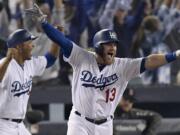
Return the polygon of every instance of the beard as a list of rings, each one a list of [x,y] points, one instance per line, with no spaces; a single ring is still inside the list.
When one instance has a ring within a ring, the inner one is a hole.
[[[111,56],[107,54],[104,54],[103,57],[104,63],[108,65],[112,64],[114,61],[114,56]]]

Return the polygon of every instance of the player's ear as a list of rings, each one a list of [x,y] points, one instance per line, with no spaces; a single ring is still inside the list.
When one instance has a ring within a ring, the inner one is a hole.
[[[24,51],[23,50],[23,44],[19,45],[18,44],[15,48],[20,52]]]

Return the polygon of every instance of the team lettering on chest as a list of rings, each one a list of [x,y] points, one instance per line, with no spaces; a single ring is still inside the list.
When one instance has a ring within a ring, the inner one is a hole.
[[[13,94],[13,95],[18,97],[26,93],[29,93],[32,86],[32,78],[30,75],[30,78],[25,80],[25,82],[21,83],[23,82],[17,81],[12,82],[11,87],[11,91]]]
[[[102,90],[104,89],[104,87],[114,84],[118,79],[118,77],[116,73],[113,74],[108,76],[104,76],[102,73],[99,77],[97,76],[92,74],[90,71],[85,70],[81,72],[81,76],[80,79],[82,82],[82,86],[87,87],[101,88],[99,89]]]

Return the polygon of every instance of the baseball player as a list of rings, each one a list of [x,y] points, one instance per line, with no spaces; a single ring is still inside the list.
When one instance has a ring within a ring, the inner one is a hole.
[[[157,68],[165,64],[175,60],[180,57],[180,51],[168,54],[154,54],[144,58],[131,59],[125,58],[119,58],[115,57],[117,48],[118,42],[117,36],[113,30],[105,29],[101,30],[95,34],[94,39],[94,43],[95,53],[91,52],[81,48],[73,42],[66,38],[62,33],[57,30],[46,21],[45,17],[36,4],[32,9],[27,9],[26,13],[39,20],[42,24],[43,29],[50,39],[60,45],[66,61],[72,65],[74,72],[73,71],[72,88],[72,97],[73,107],[69,118],[67,135],[113,135],[113,117],[115,109],[118,104],[127,85],[130,80],[135,77],[139,75],[146,70],[153,69]]]
[[[52,45],[50,51],[45,54],[44,56],[34,57],[31,56],[31,52],[34,46],[32,42],[37,38],[31,34],[31,33],[24,29],[18,29],[11,34],[8,38],[7,43],[8,49],[6,57],[2,58],[0,61],[0,135],[30,135],[29,131],[25,127],[22,121],[25,117],[27,105],[31,90],[32,86],[32,78],[35,76],[41,76],[45,69],[53,65],[59,52],[59,47],[56,45]]]

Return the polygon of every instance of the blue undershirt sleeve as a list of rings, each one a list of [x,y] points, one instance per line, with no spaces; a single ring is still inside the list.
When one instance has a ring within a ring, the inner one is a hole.
[[[55,62],[56,61],[56,57],[51,54],[52,53],[47,52],[45,55],[46,60],[47,58],[47,63],[46,68],[48,68],[52,66]]]
[[[175,61],[177,59],[176,56],[176,52],[171,52],[173,53],[169,53],[165,55],[165,58],[168,63]]]
[[[64,34],[55,28],[46,21],[44,22],[42,22],[42,27],[44,31],[50,39],[61,47],[63,54],[67,59],[70,55],[73,47],[73,43],[68,39],[64,36]]]

